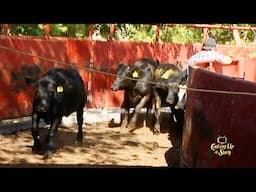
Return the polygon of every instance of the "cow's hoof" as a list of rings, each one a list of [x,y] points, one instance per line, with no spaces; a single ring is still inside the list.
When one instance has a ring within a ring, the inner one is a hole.
[[[160,131],[154,131],[153,134],[155,135],[159,135],[160,133]]]
[[[153,131],[154,136],[155,135],[159,135],[161,132],[159,128],[155,128]]]
[[[83,143],[83,137],[77,137],[75,142],[76,144],[80,144]]]
[[[46,152],[45,153],[43,158],[44,160],[52,158],[53,153],[51,152],[53,151],[48,151]]]
[[[131,127],[128,129],[129,134],[130,133],[132,133],[138,128],[135,126]]]
[[[74,143],[75,145],[79,145],[83,144],[83,141],[77,141],[77,139]]]
[[[33,145],[32,148],[32,152],[37,152],[41,150],[41,145]]]
[[[75,141],[75,145],[81,145],[83,143],[83,139],[76,139]]]
[[[108,127],[112,128],[117,126],[117,124],[115,124],[114,119],[113,117],[109,122],[108,125]]]
[[[160,124],[156,124],[153,130],[153,134],[156,135],[160,134]]]

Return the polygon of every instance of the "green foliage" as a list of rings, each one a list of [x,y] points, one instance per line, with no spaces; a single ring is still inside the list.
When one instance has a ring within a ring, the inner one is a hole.
[[[95,28],[94,29],[96,33],[98,33],[99,36],[100,34],[103,38],[108,39],[109,34],[110,30],[110,24],[95,24]]]
[[[71,37],[80,38],[84,38],[88,37],[89,33],[89,26],[91,25],[87,24],[68,24],[67,26],[66,24],[67,30],[67,36]]]
[[[45,33],[43,27],[43,25],[41,24],[13,24],[11,25],[10,34],[13,35],[19,35],[19,36],[23,35],[40,36],[44,35]]]
[[[250,44],[250,43],[255,41],[256,33],[255,31],[251,30],[243,30],[245,31],[240,31],[239,36],[240,34],[241,39],[242,39],[244,44],[246,45]],[[240,24],[237,26],[254,26],[256,25],[248,24]]]
[[[172,27],[168,27],[167,25],[163,25],[162,27],[162,31],[161,40],[164,42],[183,43],[192,43],[199,42],[202,40],[203,34],[202,29],[192,28],[190,28],[183,24],[177,24]]]
[[[154,42],[156,37],[156,29],[157,29],[156,25],[145,25],[139,24],[135,25],[123,24],[125,25],[120,25],[116,26],[118,27],[116,38],[118,40],[122,40],[139,41],[150,42]]]
[[[50,32],[52,36],[67,36],[68,34],[68,25],[60,24],[52,24],[51,27],[51,32]]]
[[[175,24],[171,27],[167,26],[167,24],[162,24],[161,27],[160,42],[185,43],[197,43],[202,42],[203,34],[203,29],[189,27],[185,24]],[[118,23],[116,27],[114,39],[117,40],[133,41],[154,42],[156,41],[157,26],[153,24],[152,25],[146,24],[132,24]],[[58,36],[80,38],[86,38],[89,36],[89,32],[90,24],[51,24],[51,36]],[[10,33],[12,35],[22,35],[41,36],[45,35],[44,24],[11,24]],[[211,29],[210,31],[217,40],[219,44],[236,44],[231,30],[219,29]],[[94,38],[101,40],[108,40],[110,31],[111,24],[94,24]],[[247,45],[254,42],[255,37],[256,33],[254,31],[244,30],[240,30],[239,34],[243,45]],[[256,25],[250,24],[235,24],[238,26],[254,26]],[[233,24],[224,24],[226,26]]]

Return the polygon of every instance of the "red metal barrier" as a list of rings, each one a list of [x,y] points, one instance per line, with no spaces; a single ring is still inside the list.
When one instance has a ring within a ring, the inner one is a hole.
[[[162,43],[129,42],[113,41],[104,42],[102,41],[92,41],[88,39],[62,38],[53,37],[49,38],[41,37],[32,37],[0,36],[0,46],[5,46],[28,52],[28,53],[76,65],[82,67],[89,68],[90,59],[93,61],[93,68],[102,71],[110,73],[115,73],[119,63],[132,63],[139,58],[146,57],[157,59],[161,62],[178,63],[185,65],[189,57],[196,52],[200,50],[202,44],[184,44]],[[31,103],[33,94],[33,90],[24,83],[24,75],[29,75],[40,76],[50,68],[58,66],[68,66],[61,63],[46,61],[39,57],[33,57],[0,48],[0,97],[1,101],[0,106],[0,118],[5,119],[23,116],[30,115],[31,111]],[[87,86],[91,74],[91,88],[92,100],[88,107],[103,108],[109,108],[120,107],[123,99],[123,91],[113,92],[110,87],[114,80],[114,77],[99,73],[90,73],[89,70],[78,68]],[[256,68],[254,63],[256,56],[256,48],[245,48],[233,46],[218,46],[218,50],[239,59],[238,77],[243,77],[245,74],[245,79],[255,81],[256,77],[255,72]],[[228,65],[223,73],[234,70],[234,68],[230,69]]]
[[[183,131],[181,157],[183,166],[197,168],[251,168],[256,167],[256,153],[252,150],[250,152],[250,148],[256,145],[255,134],[255,116],[256,110],[255,95],[237,94],[225,94],[212,91],[210,92],[202,92],[189,90],[187,99],[185,123]],[[256,93],[256,83],[226,76],[200,69],[192,69],[191,67],[188,87],[191,88],[209,90],[215,90],[239,92],[252,93]],[[226,141],[222,142],[224,138]]]
[[[1,49],[0,54],[0,100],[1,98],[0,107],[0,115],[1,119],[11,118],[16,117],[28,115],[31,113],[31,99],[33,95],[33,90],[25,84],[24,77],[26,75],[32,75],[36,76],[41,74],[46,71],[50,68],[56,66],[56,63],[41,60],[37,57],[33,57],[20,54],[7,50]],[[37,55],[41,55],[46,57],[55,59],[63,61],[68,61],[65,46],[65,42],[57,40],[46,40],[42,39],[22,38],[18,37],[14,38],[6,37],[1,37],[0,41],[0,45],[10,47],[30,53]]]

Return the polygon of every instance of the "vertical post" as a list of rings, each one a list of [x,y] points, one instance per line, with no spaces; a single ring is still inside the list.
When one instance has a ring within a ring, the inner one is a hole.
[[[204,32],[203,38],[203,42],[202,43],[206,41],[209,37],[209,29],[207,28],[203,28],[203,34]]]
[[[92,38],[94,31],[94,26],[95,28],[94,24],[91,24],[89,28],[89,39],[92,40]]]
[[[110,31],[109,40],[112,41],[115,33],[115,24],[111,24],[110,27]]]
[[[233,36],[235,40],[237,46],[241,46],[241,39],[239,33],[237,29],[233,29],[232,32],[233,32]],[[237,25],[235,24],[232,26],[237,27]]]
[[[157,24],[156,38],[156,42],[160,42],[161,26],[161,24]]]
[[[91,92],[92,84],[92,74],[93,64],[93,60],[94,59],[90,58],[89,65],[90,70],[89,71],[89,76],[87,90],[88,88],[88,97],[87,95],[88,106],[91,107],[92,101],[92,90]]]
[[[45,32],[45,36],[48,40],[49,39],[51,31],[51,24],[45,24],[45,28],[44,26]]]
[[[3,24],[3,30],[2,31],[3,35],[8,35],[10,30],[9,28],[9,24]]]

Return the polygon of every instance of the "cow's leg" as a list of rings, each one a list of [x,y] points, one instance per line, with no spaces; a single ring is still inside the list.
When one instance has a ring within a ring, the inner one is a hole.
[[[129,132],[133,132],[136,128],[136,124],[138,116],[138,115],[141,111],[141,110],[149,100],[151,96],[151,94],[147,94],[149,95],[145,95],[136,106],[135,109],[134,114],[129,123],[129,128],[130,126]]]
[[[127,128],[129,123],[130,117],[130,109],[129,108],[125,108],[124,111],[122,118],[121,128]]]
[[[41,150],[40,139],[39,132],[39,128],[40,116],[38,114],[34,113],[32,115],[32,130],[31,128],[32,135],[34,142],[33,146],[32,147],[32,151],[34,151]]]
[[[176,106],[172,104],[170,107],[171,109],[171,113],[174,121],[177,122],[178,121],[178,117],[175,107]]]
[[[44,155],[45,160],[46,159],[52,156],[53,151],[54,147],[54,137],[61,122],[62,118],[63,117],[59,117],[55,118],[52,122],[50,129],[48,133],[47,140],[47,147],[46,151]]]
[[[153,109],[153,102],[152,93],[148,103],[146,105],[146,115],[144,120],[146,124],[147,127],[151,121],[152,116],[151,116]]]
[[[178,88],[170,88],[169,87],[168,92],[166,99],[166,102],[170,104],[171,111],[172,115],[174,121],[177,122],[177,116],[175,107],[178,102],[179,98],[178,100]],[[174,85],[176,84],[171,84]]]
[[[127,128],[129,120],[129,107],[128,106],[124,106],[124,112],[121,112],[121,128]]]
[[[153,90],[154,95],[155,99],[155,108],[154,112],[155,116],[155,122],[153,132],[153,134],[159,134],[160,132],[160,127],[161,121],[160,123],[161,107],[161,99],[159,95],[156,90]]]
[[[124,102],[123,100],[122,107],[120,108],[124,109],[124,110],[123,114],[121,111],[121,128],[127,128],[128,126],[129,119],[129,115],[130,103],[126,92],[125,90]]]
[[[144,121],[146,126],[147,126],[149,121],[151,117],[150,114],[151,114],[152,106],[153,105],[149,104],[146,106],[146,115]]]
[[[77,111],[77,119],[78,127],[78,131],[77,135],[76,140],[78,143],[82,143],[83,141],[83,132],[82,128],[83,122],[83,108],[82,108],[78,110]]]

